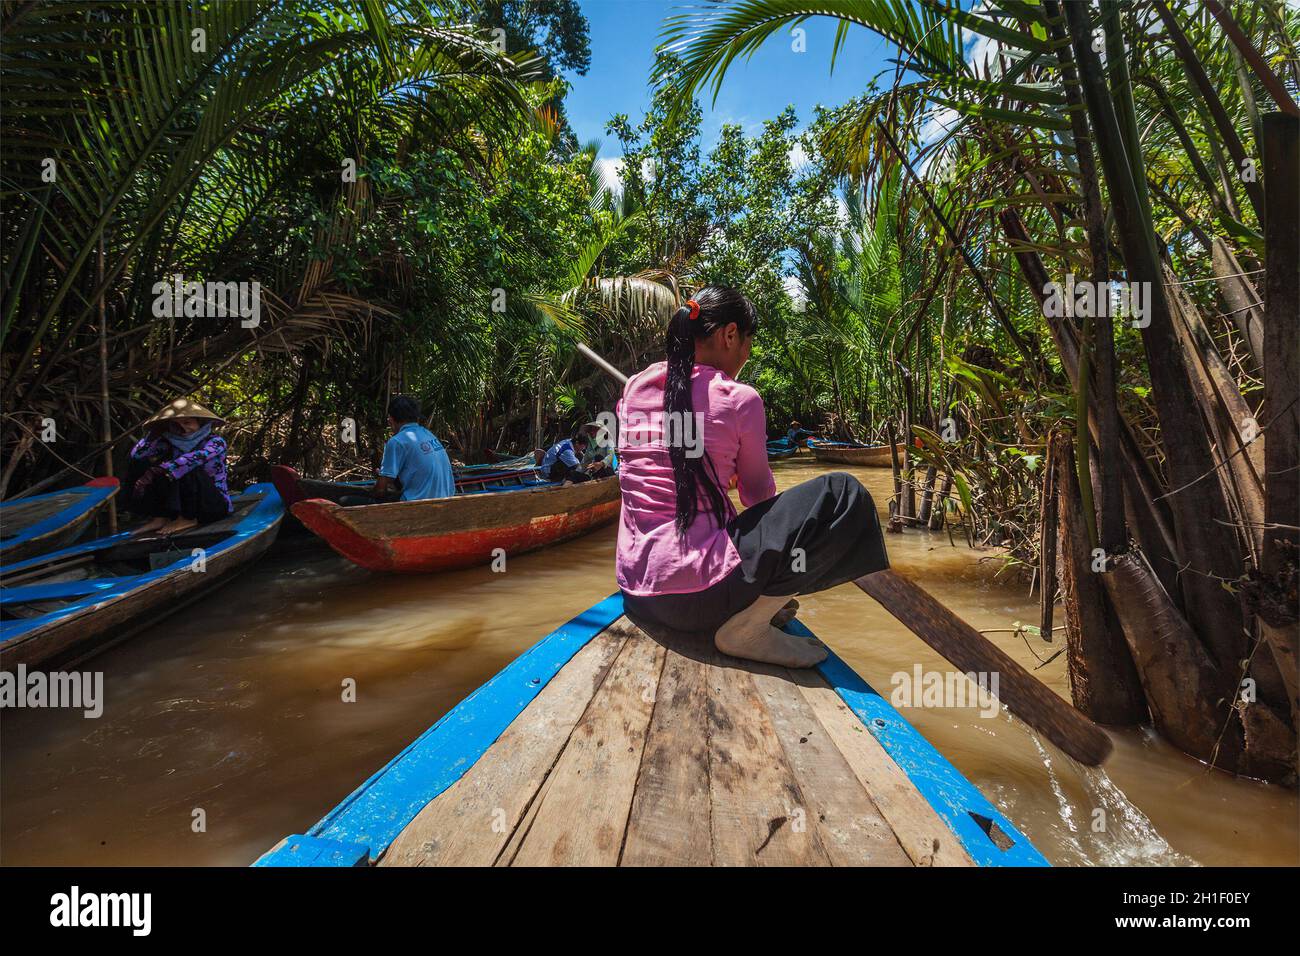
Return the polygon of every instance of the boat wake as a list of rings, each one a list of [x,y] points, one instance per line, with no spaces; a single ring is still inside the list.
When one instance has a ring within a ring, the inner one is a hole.
[[[1072,859],[1061,861],[1074,865],[1117,866],[1199,866],[1195,860],[1173,848],[1144,813],[1131,801],[1102,768],[1074,765],[1078,772],[1076,783],[1082,794],[1073,798],[1067,793],[1050,753],[1035,734],[1030,734],[1048,774],[1052,791],[1058,803],[1060,820],[1064,825],[1065,833],[1056,828],[1058,845],[1067,850]]]

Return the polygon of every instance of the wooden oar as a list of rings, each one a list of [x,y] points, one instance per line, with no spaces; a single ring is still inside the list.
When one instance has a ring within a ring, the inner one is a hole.
[[[998,674],[998,698],[1009,711],[1081,763],[1094,766],[1102,763],[1112,750],[1112,741],[1104,731],[1034,677],[1018,663],[918,585],[889,568],[857,579],[854,583],[883,606],[919,638],[964,673]],[[583,343],[577,343],[577,350],[620,383],[626,384],[628,378]]]
[[[1010,712],[1038,731],[1079,762],[1089,765],[1101,764],[1112,751],[1112,741],[1105,732],[1032,675],[1008,655],[919,586],[896,571],[888,569],[855,579],[855,585],[873,598],[928,645],[964,673],[998,674],[997,696]]]

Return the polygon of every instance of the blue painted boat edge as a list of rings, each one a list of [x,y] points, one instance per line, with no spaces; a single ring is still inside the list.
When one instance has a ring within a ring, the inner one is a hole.
[[[1049,861],[962,773],[883,697],[832,650],[817,669],[953,832],[978,866],[1050,866]],[[1003,850],[994,842],[974,814],[996,826],[1013,842]],[[791,633],[812,637],[812,632],[796,619],[785,628]]]
[[[4,506],[28,503],[57,495],[74,494],[78,496],[68,506],[28,527],[17,535],[6,540],[2,550],[8,550],[33,539],[57,530],[117,493],[118,485],[100,486],[81,485],[42,495],[0,503],[0,515]]]
[[[356,866],[359,860],[375,862],[424,806],[449,788],[482,757],[503,732],[577,652],[623,613],[622,595],[616,592],[541,639],[442,717],[305,833],[286,837],[251,865],[258,867],[305,866]],[[1046,866],[1051,865],[990,801],[855,671],[832,652],[818,670],[942,818],[979,866]],[[1003,851],[992,840],[971,813],[994,823],[1013,843]],[[812,633],[797,619],[786,630],[811,638]]]
[[[355,853],[362,852],[374,863],[426,804],[445,791],[470,769],[574,655],[623,613],[622,593],[617,593],[592,606],[538,641],[438,720],[304,834],[290,835],[252,864],[256,867],[301,866],[351,866]]]
[[[0,622],[0,645],[48,622],[51,616],[64,616],[148,585],[190,563],[194,559],[187,551],[172,563],[137,576],[122,577],[118,583],[95,591],[83,599],[42,616]],[[219,543],[206,549],[206,556],[211,557],[243,540],[261,533],[273,524],[281,520],[284,514],[283,505],[273,485],[268,482],[250,485],[236,499],[259,493],[265,496]],[[121,533],[47,554],[4,568],[4,572],[12,572],[28,566],[109,547],[130,539],[130,532]],[[41,584],[27,587],[3,589],[6,603],[26,599],[39,599]],[[28,589],[36,589],[29,595]]]

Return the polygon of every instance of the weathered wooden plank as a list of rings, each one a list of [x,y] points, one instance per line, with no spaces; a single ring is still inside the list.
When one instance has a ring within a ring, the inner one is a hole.
[[[1046,866],[1050,864],[997,808],[880,695],[832,651],[816,669],[903,772],[915,788],[957,837],[968,854],[979,866]],[[796,619],[787,626],[788,631],[805,636],[812,634]]]
[[[752,681],[767,707],[775,732],[806,802],[796,810],[791,825],[816,830],[819,841],[833,866],[912,866],[891,827],[859,781],[827,729],[801,693],[789,670],[754,664]],[[834,697],[834,691],[815,673],[808,676],[824,685]],[[844,708],[849,720],[861,724]]]
[[[505,867],[511,866],[518,853],[523,841],[530,831],[540,808],[545,801],[554,780],[553,774],[549,774],[527,807],[521,821],[510,836],[505,847],[494,862],[495,866]]]
[[[818,674],[807,671],[788,671],[789,679],[795,684],[835,747],[888,824],[902,849],[916,866],[975,866],[974,862],[949,828],[917,790],[915,786],[832,688]]]
[[[394,841],[379,862],[385,866],[485,866],[494,864],[519,824],[577,724],[625,643],[624,632],[606,630],[577,652],[466,774],[424,807]]]
[[[625,866],[706,866],[712,863],[710,809],[708,727],[708,677],[703,660],[715,655],[668,641],[665,661],[656,693],[655,706],[630,815],[621,862]]]
[[[510,864],[515,865],[614,865],[618,862],[650,721],[665,649],[624,620],[610,626],[627,634],[628,640],[584,715],[572,733],[551,774],[536,813]]]
[[[587,609],[539,641],[445,715],[363,784],[310,830],[310,835],[367,845],[377,859],[425,806],[463,776],[572,659],[575,654],[622,615],[621,595],[614,595]]]
[[[777,738],[771,717],[744,662],[719,654],[717,664],[707,665],[709,723],[710,793],[714,865],[827,865],[830,861],[814,827],[795,831],[796,810],[809,806]]]

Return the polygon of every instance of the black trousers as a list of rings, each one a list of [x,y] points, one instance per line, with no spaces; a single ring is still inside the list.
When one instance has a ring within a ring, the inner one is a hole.
[[[592,480],[592,476],[588,474],[580,468],[575,468],[557,459],[551,467],[547,476],[548,481],[560,481],[569,480],[576,483]]]
[[[163,476],[156,477],[138,498],[135,494],[135,483],[150,466],[150,461],[134,460],[130,462],[124,490],[127,510],[138,516],[172,518],[183,517],[197,520],[202,525],[226,518],[230,511],[227,500],[216,487],[214,479],[200,466],[176,480]]]
[[[633,622],[652,633],[656,628],[712,634],[727,620],[762,596],[788,596],[820,592],[890,566],[872,497],[854,476],[836,471],[814,478],[748,509],[729,522],[727,529],[742,561],[725,579],[700,592],[648,596],[624,595],[625,612]]]

